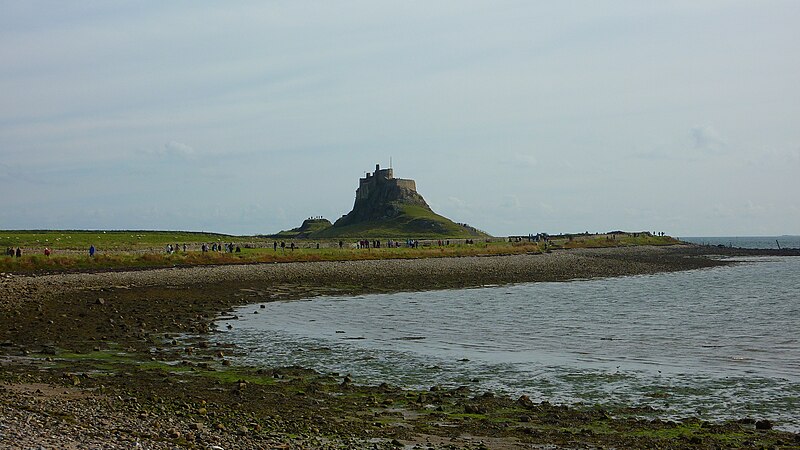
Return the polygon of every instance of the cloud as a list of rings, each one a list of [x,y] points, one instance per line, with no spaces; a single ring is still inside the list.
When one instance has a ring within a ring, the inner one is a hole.
[[[515,209],[519,209],[521,205],[519,198],[515,195],[507,195],[502,198],[500,205],[505,208]]]
[[[549,214],[553,213],[556,209],[549,203],[540,201],[538,204],[539,211],[542,212]]]
[[[654,161],[676,160],[677,159],[683,160],[683,157],[670,150],[671,148],[670,144],[663,141],[652,142],[642,141],[639,146],[641,149],[633,152],[632,157],[645,160]]]
[[[0,180],[5,179],[11,179],[12,175],[12,168],[6,164],[0,163]]]
[[[190,159],[196,155],[195,149],[187,144],[174,141],[170,141],[160,147],[144,149],[140,151],[141,154],[162,159]]]
[[[513,163],[518,166],[526,168],[532,168],[538,165],[538,161],[535,156],[528,154],[518,154],[520,153],[514,155],[513,159]]]
[[[0,180],[18,182],[23,182],[34,185],[48,186],[57,185],[62,182],[58,177],[59,172],[55,171],[47,171],[40,168],[36,171],[29,168],[22,168],[2,163],[0,163]]]
[[[796,166],[800,163],[800,149],[787,149],[789,150],[770,148],[758,147],[752,150],[746,159],[742,160],[742,164],[751,167],[757,167],[762,170],[773,171],[796,170]]]
[[[800,163],[800,149],[795,149],[797,150],[790,151],[787,156],[788,161],[795,164]]]
[[[709,217],[709,204],[754,191],[753,200],[780,193],[781,204],[791,204],[800,156],[794,121],[797,109],[796,59],[784,56],[798,53],[794,1],[766,6],[742,2],[660,2],[656,8],[622,3],[576,9],[561,3],[510,2],[504,6],[452,1],[431,5],[402,2],[308,5],[302,2],[193,3],[193,7],[132,2],[79,2],[56,8],[46,2],[5,2],[0,20],[0,163],[0,178],[5,184],[0,207],[27,211],[10,215],[23,228],[52,223],[75,227],[88,222],[82,210],[101,206],[114,213],[113,226],[160,228],[181,224],[219,231],[261,232],[295,227],[302,218],[326,211],[332,220],[350,210],[357,177],[375,161],[374,149],[409,166],[403,177],[416,178],[429,201],[482,228],[511,233],[531,222],[555,231],[597,229],[628,218],[614,208],[594,209],[597,196],[623,195],[626,205],[659,205],[663,217],[678,209],[687,217]],[[736,214],[716,225],[685,221],[686,229],[740,230]],[[798,221],[787,213],[763,219],[765,223],[797,232]],[[260,225],[257,210],[244,216],[238,212],[261,202],[269,209]],[[311,180],[286,167],[308,168],[322,175]],[[135,208],[153,203],[159,212],[143,216]],[[773,159],[762,160],[763,149],[780,149]],[[209,204],[221,204],[218,215],[205,214]],[[169,217],[176,205],[187,205],[187,212]],[[668,197],[675,175],[682,189]],[[635,153],[658,164],[628,160]],[[692,194],[679,208],[671,199]],[[536,205],[541,197],[555,210]],[[759,180],[742,187],[741,179]]]
[[[467,203],[463,200],[459,198],[450,196],[452,197],[448,197],[448,200],[450,204],[459,209],[465,209],[468,207]]]
[[[691,129],[690,132],[694,148],[700,151],[710,153],[720,153],[725,149],[726,143],[717,131],[713,127],[707,126],[696,126]]]
[[[178,142],[172,141],[164,144],[164,153],[169,156],[188,157],[193,156],[195,153],[194,149],[190,146],[186,144]]]

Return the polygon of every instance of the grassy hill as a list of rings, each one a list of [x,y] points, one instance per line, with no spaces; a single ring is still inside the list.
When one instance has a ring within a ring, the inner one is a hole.
[[[380,219],[340,226],[329,227],[310,234],[308,238],[317,239],[348,238],[412,238],[416,239],[463,238],[472,238],[489,237],[486,233],[471,227],[456,223],[420,205],[408,204],[400,204],[396,206],[400,212],[396,216],[386,219]]]
[[[278,239],[303,239],[311,237],[316,233],[320,232],[332,226],[332,223],[326,219],[306,219],[301,226],[290,230],[285,230],[267,237]]]

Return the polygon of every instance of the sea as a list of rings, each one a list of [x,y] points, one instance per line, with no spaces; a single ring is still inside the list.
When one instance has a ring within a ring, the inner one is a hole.
[[[696,244],[704,245],[732,247],[756,249],[768,249],[791,248],[796,249],[800,248],[800,236],[787,235],[781,236],[756,236],[734,237],[681,237],[678,239],[688,242]]]
[[[220,319],[215,340],[235,344],[244,352],[238,363],[266,367],[299,365],[325,373],[349,374],[359,383],[370,384],[388,383],[406,388],[427,389],[435,385],[452,388],[466,386],[478,393],[489,391],[514,397],[525,394],[535,401],[572,405],[633,407],[666,418],[696,417],[712,421],[748,418],[772,420],[779,429],[800,432],[800,256],[737,257],[732,265],[672,273],[560,282],[540,282],[464,289],[336,297],[327,297],[243,306],[235,311],[236,318]],[[727,238],[736,246],[750,245],[734,238]]]

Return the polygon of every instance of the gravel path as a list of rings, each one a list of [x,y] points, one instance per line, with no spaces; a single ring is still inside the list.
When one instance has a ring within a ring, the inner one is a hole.
[[[223,283],[264,286],[301,284],[320,285],[332,283],[363,290],[417,290],[534,281],[559,281],[583,278],[622,276],[699,268],[719,264],[706,258],[688,258],[686,254],[692,252],[692,247],[672,246],[564,250],[545,254],[440,258],[256,264],[211,266],[89,273],[76,273],[30,276],[0,275],[0,309],[8,308],[37,294],[45,294],[70,290],[88,290],[109,287],[181,286]]]

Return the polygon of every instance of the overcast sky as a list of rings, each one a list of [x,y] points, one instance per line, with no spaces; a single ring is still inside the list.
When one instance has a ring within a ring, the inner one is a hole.
[[[800,3],[796,1],[588,1],[584,2],[488,1],[238,2],[0,1],[0,229],[173,229],[245,234],[269,233],[298,226],[305,217],[322,215],[334,221],[352,208],[359,176],[392,159],[396,177],[416,179],[418,189],[436,212],[497,235],[618,230],[664,231],[676,236],[800,234]]]

